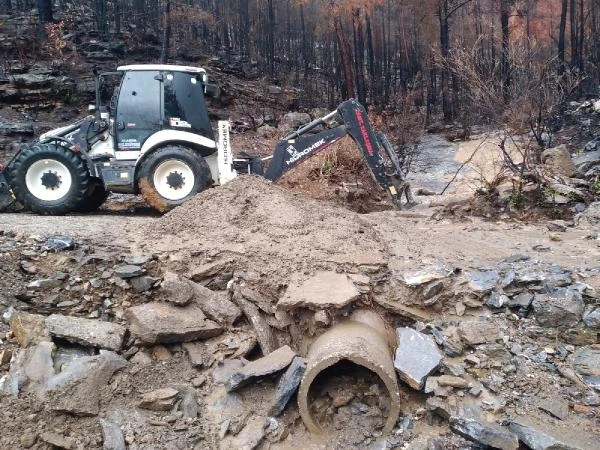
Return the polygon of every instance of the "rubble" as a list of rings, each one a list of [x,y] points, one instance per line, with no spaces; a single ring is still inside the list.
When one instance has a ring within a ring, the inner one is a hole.
[[[399,328],[396,330],[397,342],[397,346],[394,358],[394,366],[401,379],[410,385],[414,389],[421,390],[428,376],[438,368],[442,361],[443,357],[435,342],[431,337],[418,332],[410,328]]]
[[[555,288],[545,294],[536,294],[532,303],[533,308],[537,322],[544,327],[571,327],[577,325],[582,319],[584,309],[584,305],[581,294],[577,290],[568,288]]]
[[[541,423],[537,423],[528,418],[519,418],[510,422],[510,430],[518,436],[519,441],[532,450],[549,450],[558,449],[581,450],[586,450],[594,448],[598,441],[581,430],[578,431],[576,436],[566,430],[556,431],[550,431],[548,426]]]
[[[51,341],[50,335],[45,324],[45,318],[40,315],[31,314],[23,312],[15,312],[10,319],[10,324],[11,330],[14,334],[20,346],[24,348],[44,342]]]
[[[168,271],[165,275],[162,286],[169,296],[167,300],[179,306],[183,306],[193,301],[200,307],[207,317],[222,325],[232,325],[239,317],[242,313],[238,306],[230,301],[226,292],[216,292],[189,280],[184,279],[178,275]]]
[[[144,274],[146,270],[139,266],[134,265],[126,264],[128,265],[123,265],[115,267],[115,275],[123,279],[128,279],[140,276]]]
[[[333,272],[318,272],[312,277],[302,282],[291,285],[277,304],[277,309],[287,310],[304,307],[317,310],[321,309],[334,308],[339,309],[346,306],[358,298],[361,294],[351,279],[345,274],[340,274]]]
[[[517,450],[520,446],[516,435],[504,428],[497,425],[470,418],[457,416],[452,416],[449,421],[451,430],[478,444],[502,450]]]
[[[284,346],[257,360],[250,362],[240,369],[232,374],[225,384],[225,386],[228,392],[238,389],[255,379],[278,372],[289,366],[296,355],[289,346]]]
[[[45,324],[48,330],[51,335],[71,342],[86,346],[102,348],[115,351],[119,351],[122,346],[126,330],[123,326],[113,323],[96,320],[78,318],[54,314],[45,319]]]
[[[72,450],[76,448],[76,441],[74,438],[60,435],[60,434],[52,432],[45,432],[40,435],[40,439],[44,442],[54,447],[59,449]]]
[[[139,403],[139,407],[142,408],[154,411],[170,411],[174,406],[179,394],[178,390],[170,388],[163,388],[143,394],[141,401]]]
[[[76,359],[62,368],[62,371],[51,377],[47,382],[50,408],[55,411],[65,412],[76,415],[97,415],[100,410],[100,398],[102,389],[107,385],[115,372],[126,367],[127,361],[112,351],[101,350],[99,355]]]
[[[148,344],[187,342],[209,338],[221,334],[224,330],[217,324],[207,319],[202,311],[197,305],[193,304],[183,307],[178,307],[165,303],[154,302],[128,308],[126,315],[131,333],[142,342]]]
[[[458,334],[465,344],[470,345],[474,345],[494,342],[500,338],[499,330],[493,322],[489,321],[464,321],[460,323],[458,330]]]
[[[100,424],[102,429],[103,439],[103,450],[126,450],[126,446],[124,437],[121,428],[116,424],[109,421],[105,419],[101,419]]]
[[[237,287],[233,290],[232,301],[237,304],[243,313],[247,318],[255,330],[257,339],[262,351],[263,355],[269,354],[276,350],[277,346],[276,338],[267,322],[265,315],[260,311],[258,307],[243,296],[241,288]]]
[[[282,413],[291,397],[297,390],[300,384],[302,378],[306,370],[307,360],[304,358],[296,356],[292,361],[289,367],[279,381],[269,410],[269,415],[274,416],[278,416]]]

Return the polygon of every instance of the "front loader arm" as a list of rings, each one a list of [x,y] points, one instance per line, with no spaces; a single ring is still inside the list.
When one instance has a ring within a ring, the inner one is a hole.
[[[390,196],[395,206],[402,208],[401,197],[403,191],[407,196],[407,200],[411,202],[410,192],[407,185],[402,178],[397,158],[384,136],[379,137],[373,131],[364,108],[361,104],[354,100],[347,100],[340,104],[337,110],[320,119],[317,119],[288,136],[278,142],[270,164],[265,174],[266,178],[272,181],[276,181],[288,170],[331,145],[347,135],[353,138],[360,150],[375,180]],[[307,132],[324,123],[337,113],[341,115],[344,125],[312,135],[304,136]],[[381,155],[382,148],[388,154],[390,161],[388,166]]]

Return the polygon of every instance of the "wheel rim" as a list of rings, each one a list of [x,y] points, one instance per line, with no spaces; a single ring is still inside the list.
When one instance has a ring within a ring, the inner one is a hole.
[[[25,180],[27,188],[32,195],[43,201],[56,201],[68,194],[73,182],[71,174],[67,166],[57,160],[51,159],[42,159],[33,163],[27,170]]]
[[[195,179],[194,173],[191,167],[183,161],[174,159],[170,159],[160,163],[154,172],[153,180],[156,191],[165,199],[173,201],[177,201],[185,199],[193,190]]]

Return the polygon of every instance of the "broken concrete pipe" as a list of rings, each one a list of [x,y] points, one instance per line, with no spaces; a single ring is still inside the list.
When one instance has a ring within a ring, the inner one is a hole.
[[[389,415],[383,429],[384,434],[391,432],[398,418],[400,411],[400,395],[395,371],[392,358],[391,341],[384,321],[376,312],[364,310],[356,310],[349,319],[333,327],[314,341],[309,350],[307,358],[307,368],[298,393],[298,403],[301,416],[306,427],[311,433],[324,434],[324,430],[316,423],[311,414],[309,402],[309,394],[311,386],[320,373],[340,362],[346,360],[363,367],[377,375],[386,387],[390,398],[390,404]]]

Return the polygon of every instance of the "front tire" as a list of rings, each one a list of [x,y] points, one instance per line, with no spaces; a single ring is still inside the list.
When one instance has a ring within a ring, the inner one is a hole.
[[[142,162],[138,178],[138,184],[143,197],[149,205],[161,212],[166,212],[181,204],[201,191],[209,187],[213,183],[210,169],[204,158],[189,148],[171,145],[161,148],[153,152]]]
[[[10,183],[16,198],[21,203],[29,210],[39,214],[62,215],[76,210],[83,200],[89,188],[90,176],[84,161],[79,155],[60,145],[50,144],[38,144],[20,151],[13,164],[10,173]]]
[[[102,182],[99,178],[91,178],[89,185],[88,191],[84,199],[81,204],[77,207],[77,211],[85,213],[90,212],[94,212],[105,202],[109,195],[109,192],[105,188]]]

